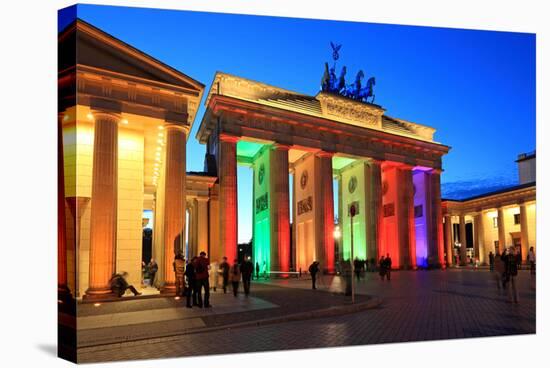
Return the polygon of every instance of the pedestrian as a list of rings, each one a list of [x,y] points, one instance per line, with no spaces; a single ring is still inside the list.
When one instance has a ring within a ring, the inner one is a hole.
[[[203,302],[202,289],[204,289],[204,308],[210,308],[211,306],[209,302],[210,294],[209,277],[209,273],[210,261],[206,256],[206,252],[201,251],[198,258],[196,258],[194,265],[197,291],[198,305],[199,309],[203,307]]]
[[[208,268],[212,270],[209,274],[209,285],[211,289],[215,292],[216,292],[218,284],[219,275],[218,270],[218,263],[216,262],[212,262]]]
[[[497,288],[499,291],[503,289],[505,285],[504,284],[504,278],[505,266],[504,261],[498,251],[494,257],[494,278],[496,282],[497,286]]]
[[[527,258],[530,266],[530,274],[533,275],[535,274],[536,260],[536,256],[534,251],[534,247],[530,247]]]
[[[508,303],[519,303],[518,294],[516,284],[516,278],[518,273],[517,256],[515,247],[511,246],[508,254],[505,259],[505,277],[507,281],[507,285]]]
[[[122,297],[128,289],[136,296],[143,294],[138,292],[133,285],[129,285],[127,281],[128,273],[124,271],[122,272],[113,274],[109,282],[111,290],[117,297]]]
[[[354,273],[357,280],[358,281],[359,281],[361,277],[361,263],[359,259],[357,258],[355,258],[354,262],[353,260],[354,268]]]
[[[385,259],[385,266],[386,272],[385,270],[386,275],[386,279],[389,281],[391,278],[391,273],[392,261],[388,252]]]
[[[385,258],[386,257],[382,256],[379,261],[379,275],[381,280],[383,281],[385,276],[386,270],[386,265]]]
[[[227,261],[227,257],[224,256],[222,261],[219,266],[220,273],[222,274],[222,286],[224,294],[226,293],[227,286],[229,281],[229,271],[230,267]]]
[[[237,259],[234,259],[234,262],[230,269],[228,267],[228,277],[230,278],[232,285],[233,295],[237,298],[239,285],[241,278],[241,273],[239,265]]]
[[[311,276],[312,282],[312,289],[315,290],[316,290],[316,276],[319,271],[319,262],[315,261],[309,266],[309,272]]]
[[[370,260],[370,270],[371,272],[375,272],[376,270],[375,271],[376,265],[376,260],[373,256]]]
[[[256,262],[255,266],[256,276],[256,280],[259,280],[260,267],[258,262]]]
[[[263,262],[262,268],[262,272],[264,276],[264,280],[265,278],[267,281],[268,277],[267,266],[265,259]]]
[[[516,262],[518,270],[520,270],[522,265],[522,259],[521,250],[520,248],[516,248]]]
[[[501,253],[502,267],[502,285],[505,292],[506,290],[507,284],[507,280],[505,270],[505,264],[507,259],[508,253],[508,249],[505,248],[503,251],[502,255]]]
[[[185,262],[184,258],[181,253],[177,253],[173,263],[173,267],[175,274],[176,297],[184,296],[185,282],[184,278],[185,268]]]
[[[492,251],[489,254],[489,263],[491,273],[493,270],[494,272],[495,260],[495,256]]]
[[[150,284],[151,287],[154,287],[154,283],[156,275],[156,274],[158,271],[158,265],[154,259],[152,257],[150,261],[148,264],[148,269]]]
[[[194,265],[196,261],[197,257],[193,257],[193,259],[187,263],[185,271],[185,275],[187,283],[186,284],[186,304],[187,308],[191,308],[198,305],[197,298],[197,289]]]
[[[253,269],[254,267],[252,263],[249,259],[245,257],[245,260],[241,263],[240,268],[244,291],[245,292],[245,296],[248,296],[250,292],[250,286],[251,278],[253,273]],[[258,269],[258,263],[256,263],[257,277],[259,277]]]

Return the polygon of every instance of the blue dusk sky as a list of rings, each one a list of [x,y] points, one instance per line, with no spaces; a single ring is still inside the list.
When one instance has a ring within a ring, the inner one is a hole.
[[[342,45],[338,67],[346,65],[351,80],[361,68],[367,77],[376,76],[376,103],[384,107],[389,115],[436,128],[435,140],[453,148],[443,159],[442,192],[444,198],[461,198],[517,184],[518,178],[515,160],[518,154],[534,150],[536,127],[535,82],[536,78],[535,49],[536,38],[534,34],[437,28],[365,23],[254,16],[88,5],[78,5],[76,16],[205,84],[208,89],[217,70],[311,95],[318,94],[324,62],[332,62],[331,41]],[[205,148],[194,138],[204,111],[202,104],[195,121],[187,147],[187,167],[189,171],[202,171]],[[248,168],[239,168],[239,223],[250,223],[251,193],[251,175]],[[73,18],[61,11],[59,30],[65,27]],[[239,241],[250,240],[249,229],[239,229]]]

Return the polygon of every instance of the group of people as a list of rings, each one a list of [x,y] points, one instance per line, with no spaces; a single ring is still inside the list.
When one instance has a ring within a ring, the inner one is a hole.
[[[253,264],[247,259],[240,264],[236,258],[231,266],[227,261],[227,257],[223,257],[223,261],[212,271],[209,259],[206,257],[206,253],[203,250],[199,255],[186,262],[182,254],[177,254],[174,261],[174,270],[176,277],[176,297],[186,297],[186,307],[191,309],[194,305],[200,308],[210,308],[210,284],[209,277],[211,271],[221,275],[223,292],[226,293],[230,282],[232,286],[233,295],[237,296],[241,280],[242,280],[245,295],[248,296],[250,292],[250,284],[253,272]]]
[[[508,302],[513,303],[519,303],[519,298],[516,284],[516,280],[521,263],[521,257],[518,259],[518,252],[513,245],[509,248],[504,250],[502,254],[490,252],[489,257],[490,271],[494,273],[495,282],[499,291],[502,290],[506,291],[508,296]],[[527,257],[530,267],[530,272],[533,276],[535,273],[535,266],[536,262],[534,248],[531,247]]]
[[[392,260],[388,252],[386,256],[382,256],[379,261],[379,275],[381,280],[384,280],[385,277],[387,281],[391,280]]]

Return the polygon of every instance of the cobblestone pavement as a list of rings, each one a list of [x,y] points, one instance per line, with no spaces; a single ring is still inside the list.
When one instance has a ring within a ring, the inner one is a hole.
[[[393,272],[391,281],[380,281],[375,274],[368,274],[358,284],[358,293],[378,296],[383,299],[382,305],[375,309],[342,316],[264,326],[186,335],[168,339],[159,339],[145,343],[105,346],[95,351],[79,351],[79,362],[92,362],[137,359],[175,357],[199,355],[324,347],[459,338],[535,333],[535,288],[534,281],[527,272],[522,271],[518,277],[518,288],[520,292],[520,304],[506,303],[506,297],[498,291],[491,273],[485,270],[448,270],[444,271]],[[291,288],[309,288],[308,280],[292,280],[288,281],[272,281],[272,283]],[[330,295],[322,290],[324,284],[326,289],[338,287],[338,281],[325,277],[319,293]]]

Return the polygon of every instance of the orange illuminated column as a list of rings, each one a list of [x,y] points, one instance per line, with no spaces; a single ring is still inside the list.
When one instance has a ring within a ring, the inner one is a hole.
[[[279,144],[275,144],[271,147],[270,156],[270,188],[271,204],[270,208],[271,238],[270,242],[271,246],[270,255],[272,269],[287,272],[290,270],[290,232],[289,189],[289,173],[288,156],[289,146]]]
[[[318,188],[315,202],[319,206],[315,209],[316,221],[317,242],[316,247],[317,260],[321,263],[323,270],[329,273],[335,272],[334,241],[334,219],[333,188],[332,153],[326,152],[320,152],[316,154],[316,175],[314,185]]]
[[[461,214],[459,217],[459,237],[461,245],[460,250],[460,264],[461,266],[465,266],[467,262],[466,261],[467,256],[466,247],[466,234],[465,219],[465,215]]]
[[[92,203],[90,225],[89,278],[89,287],[86,292],[86,298],[100,298],[112,294],[108,283],[115,270],[116,236],[117,220],[117,189],[118,125],[120,118],[117,114],[102,112],[95,112],[94,117],[95,122],[94,132],[92,191]]]
[[[369,211],[368,222],[368,242],[367,257],[370,258],[374,258],[377,262],[379,258],[379,250],[381,245],[383,225],[382,198],[382,184],[381,161],[377,160],[371,159],[368,164],[369,169],[367,173],[368,177],[365,183],[369,183],[368,188],[369,192],[369,202],[364,210]]]
[[[445,215],[445,240],[447,260],[447,263],[450,267],[453,263],[453,248],[452,227],[452,220],[451,215]]]
[[[186,143],[188,127],[174,124],[165,124],[166,136],[166,154],[165,187],[164,230],[164,259],[165,281],[162,291],[167,294],[175,291],[175,275],[173,267],[174,256],[178,253],[183,253],[183,245],[185,244],[186,196]]]
[[[220,223],[220,243],[224,251],[222,256],[227,256],[229,261],[237,258],[237,195],[237,169],[236,146],[239,137],[223,134],[221,134],[219,139],[218,156],[218,172],[220,187],[220,192],[219,196],[220,204],[220,215],[219,219]]]
[[[415,229],[414,206],[414,192],[412,172],[412,166],[408,165],[401,165],[398,169],[397,181],[398,199],[398,226],[400,249],[400,263],[404,269],[416,269],[416,240]]]
[[[437,258],[438,263],[434,266],[440,267],[444,267],[445,263],[444,258],[443,224],[442,216],[441,193],[441,182],[440,178],[441,174],[441,169],[433,169],[429,172],[431,192],[431,198],[432,218],[433,224],[431,227],[433,234],[432,236],[434,240],[437,253]]]
[[[58,118],[58,166],[57,170],[58,180],[58,199],[57,203],[58,207],[58,298],[61,300],[71,295],[67,285],[67,247],[65,207],[65,196],[63,147],[62,124],[62,114]]]
[[[197,200],[197,241],[198,248],[197,251],[199,253],[202,251],[209,252],[208,231],[208,197],[198,197]],[[212,258],[211,254],[207,255]]]

